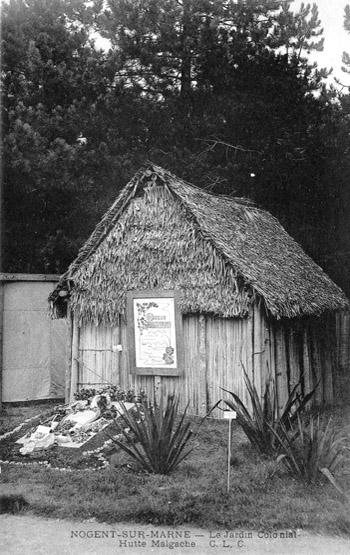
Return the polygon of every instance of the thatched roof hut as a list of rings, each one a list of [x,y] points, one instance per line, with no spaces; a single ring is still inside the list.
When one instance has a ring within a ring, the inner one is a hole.
[[[72,310],[78,315],[80,321],[113,324],[119,314],[125,314],[126,291],[130,289],[176,289],[181,291],[181,309],[183,313],[203,312],[225,317],[246,317],[253,297],[259,296],[263,300],[268,311],[276,318],[306,315],[318,315],[327,310],[340,310],[347,307],[348,302],[344,294],[290,236],[272,215],[242,199],[213,195],[180,179],[154,165],[139,171],[122,191],[61,279],[57,288],[50,298],[54,311],[60,290],[72,287],[70,302]]]
[[[180,179],[159,167],[150,165],[139,171],[120,193],[66,272],[49,298],[52,315],[61,316],[69,298],[69,308],[75,319],[75,325],[82,328],[93,325],[98,327],[119,326],[126,313],[127,292],[135,290],[174,290],[178,292],[178,303],[183,317],[201,313],[207,318],[234,319],[247,319],[255,306],[275,322],[311,317],[346,309],[349,304],[344,294],[290,236],[272,215],[243,199],[213,195]]]

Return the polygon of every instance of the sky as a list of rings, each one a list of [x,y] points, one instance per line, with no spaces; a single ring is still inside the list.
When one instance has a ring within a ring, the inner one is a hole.
[[[333,66],[333,72],[329,80],[330,83],[334,83],[334,77],[336,77],[345,85],[350,86],[350,76],[341,71],[342,61],[341,62],[342,52],[347,51],[350,55],[350,35],[343,29],[344,11],[346,4],[350,4],[350,0],[314,0],[309,3],[318,5],[319,17],[321,21],[321,25],[324,29],[324,39],[325,37],[324,51],[320,53],[313,53],[312,60],[317,62],[319,67],[326,67],[329,69]],[[295,0],[291,6],[292,11],[297,11],[302,2],[299,0]],[[304,2],[306,5],[308,2]]]

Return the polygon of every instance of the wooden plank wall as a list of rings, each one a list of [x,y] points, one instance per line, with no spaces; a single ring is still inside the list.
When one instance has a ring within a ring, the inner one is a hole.
[[[350,312],[346,312],[342,311],[336,315],[336,322],[337,344],[337,352],[339,371],[346,373],[350,373]]]
[[[98,388],[109,383],[118,383],[120,371],[119,365],[121,357],[121,353],[113,350],[113,346],[119,344],[119,326],[112,327],[104,326],[94,326],[90,325],[81,327],[78,353],[79,371],[78,383],[80,388]]]
[[[276,384],[278,397],[278,407],[282,408],[295,384],[302,379],[304,393],[308,393],[319,380],[320,384],[316,399],[318,403],[332,400],[334,363],[331,350],[335,348],[336,338],[324,333],[330,322],[318,318],[315,326],[312,320],[279,322],[266,318],[264,310],[255,305],[246,319],[225,319],[207,315],[184,315],[183,321],[184,372],[182,376],[172,377],[136,376],[130,372],[127,348],[127,330],[125,322],[113,327],[99,326],[86,326],[80,329],[79,351],[79,387],[99,387],[110,382],[126,389],[144,390],[150,400],[156,393],[158,400],[175,391],[179,393],[182,410],[190,399],[189,413],[202,416],[218,401],[227,395],[224,390],[233,391],[250,407],[250,400],[244,382],[243,367],[259,392],[263,396],[267,380],[272,378]],[[115,345],[122,345],[123,349],[120,353],[114,349]],[[215,409],[214,416],[222,417],[222,411]]]

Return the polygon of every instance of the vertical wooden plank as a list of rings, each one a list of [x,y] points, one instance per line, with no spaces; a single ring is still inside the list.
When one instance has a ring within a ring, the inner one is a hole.
[[[111,351],[111,374],[113,383],[118,384],[121,379],[123,359],[127,348],[127,346],[123,340],[122,335],[122,320],[120,314],[115,326],[111,329],[111,349],[120,345],[123,351]]]
[[[207,375],[207,385],[206,383],[207,391],[207,405],[210,409],[213,403],[214,392],[213,369],[212,357],[213,355],[212,349],[213,339],[213,316],[208,315],[206,318],[206,331],[205,329],[206,337],[206,347],[207,365],[206,369]]]
[[[113,346],[112,337],[112,326],[108,324],[107,329],[107,339],[105,343],[105,354],[106,376],[109,382],[113,383],[114,384],[113,380],[112,371],[112,356],[113,352],[112,350]]]
[[[97,327],[93,325],[90,326],[91,336],[91,340],[92,338],[91,344],[92,352],[91,350],[92,357],[91,364],[90,368],[95,372],[95,374],[91,374],[91,381],[95,381],[93,382],[96,383],[98,376],[96,375],[98,366],[97,352],[96,351],[98,344],[96,331]]]
[[[247,391],[245,386],[244,377],[244,365],[245,347],[244,322],[243,318],[239,318],[237,322],[238,322],[238,330],[239,352],[239,369],[240,369],[239,373],[238,396],[242,399],[244,403],[247,403]]]
[[[210,406],[207,402],[208,411],[218,401],[227,395],[221,388],[229,389],[229,380],[228,375],[230,371],[229,364],[230,364],[229,357],[228,346],[226,342],[227,333],[226,332],[226,327],[229,321],[216,317],[207,318],[207,382],[208,378],[212,384],[210,399]],[[211,414],[216,417],[222,417],[222,412],[217,409]]]
[[[191,378],[192,371],[193,371],[190,365],[189,356],[189,348],[187,348],[188,340],[188,316],[183,314],[183,330],[184,352],[184,394],[187,399],[190,399],[188,392],[189,390],[189,382]],[[193,401],[191,398],[191,404],[189,408],[190,411],[193,411]]]
[[[233,319],[229,318],[224,320],[226,331],[227,358],[227,366],[226,370],[227,378],[227,388],[229,391],[233,391],[235,387],[235,346],[234,342],[235,322]]]
[[[342,312],[338,312],[336,315],[336,342],[337,364],[340,368],[340,351],[341,347],[342,319]]]
[[[336,363],[339,368],[341,372],[347,372],[350,366],[350,313],[343,311],[337,314],[337,327],[336,325],[337,333],[337,359],[338,359]]]
[[[278,411],[280,415],[282,412],[288,397],[287,363],[286,358],[285,340],[285,336],[282,321],[276,325],[276,332],[275,336],[276,340],[276,347],[275,351],[276,355],[275,361],[276,359],[276,389],[277,393]]]
[[[98,326],[96,329],[97,333],[98,343],[98,349],[97,354],[99,371],[98,372],[99,376],[98,380],[102,383],[102,387],[107,386],[106,380],[104,363],[105,353],[104,349],[106,333],[106,326]]]
[[[197,340],[197,349],[193,349],[191,355],[192,363],[194,366],[193,380],[191,384],[191,390],[195,400],[196,414],[201,415],[201,381],[200,383],[201,375],[201,371],[200,348],[200,330],[199,319],[196,314],[195,317],[191,318],[192,322],[192,336],[194,341]],[[197,350],[198,360],[196,364],[195,360],[195,353]]]
[[[277,388],[276,372],[277,374],[276,363],[276,356],[275,352],[276,346],[276,322],[270,318],[268,318],[269,342],[269,366],[270,367],[266,368],[265,381],[263,385],[264,389],[265,389],[267,383],[273,380],[274,387]]]
[[[79,345],[79,357],[80,359],[83,363],[88,365],[87,357],[87,353],[85,352],[86,346],[86,337],[88,325],[83,325],[80,330]],[[85,371],[85,367],[81,365],[81,369],[79,378],[79,382],[85,382],[86,380]],[[74,322],[74,318],[73,316],[72,325],[72,338],[73,336],[75,323]],[[84,385],[80,385],[79,387],[85,387]]]
[[[107,378],[109,382],[113,383],[112,376],[112,368],[111,364],[112,352],[112,329],[111,325],[108,325],[107,328],[108,332],[107,333],[107,339],[105,342],[105,366],[106,378]]]
[[[107,325],[103,327],[105,331],[102,336],[101,347],[103,349],[102,354],[102,374],[106,384],[107,385],[111,383],[111,377],[108,372],[108,366],[110,347],[110,327],[111,326]]]
[[[234,392],[241,397],[243,392],[242,385],[242,378],[241,353],[241,326],[242,324],[241,319],[237,318],[235,321],[235,330],[234,334],[235,348],[235,380],[234,382],[235,388]]]
[[[193,395],[195,403],[195,410],[197,415],[201,414],[201,399],[200,376],[201,369],[200,350],[200,339],[199,335],[200,333],[199,320],[197,315],[193,315],[195,316],[190,319],[191,325],[191,337],[193,342],[197,341],[197,347],[196,349],[192,347],[191,352],[191,362],[193,366],[193,373],[192,378],[190,395]],[[195,360],[196,356],[196,352],[197,350],[198,361]]]
[[[333,403],[335,395],[337,374],[337,363],[336,342],[335,319],[332,315],[322,317],[325,323],[323,327],[326,331],[326,342],[321,345],[324,357],[323,360],[323,389],[324,401],[327,403]]]
[[[130,359],[128,351],[129,349],[128,333],[127,326],[125,319],[121,318],[120,321],[120,332],[118,335],[122,349],[119,356],[118,369],[118,384],[124,387],[129,387],[135,389],[135,392],[139,387],[139,386],[135,376],[131,373],[130,364]]]
[[[84,364],[89,367],[89,352],[84,349],[91,347],[91,343],[88,342],[88,335],[89,325],[83,325],[80,330],[79,347],[79,354],[80,358]],[[79,380],[81,382],[85,382],[89,380],[87,380],[85,366],[82,365]],[[73,321],[73,330],[74,328],[74,319]],[[81,386],[84,387],[86,386]]]
[[[213,400],[214,404],[225,395],[221,388],[225,388],[225,381],[221,371],[220,359],[221,349],[220,337],[221,327],[221,318],[216,317],[213,322],[212,335],[212,346],[213,354],[212,358],[213,370],[212,368],[213,373],[214,391],[217,393],[214,393],[215,397]],[[215,415],[222,418],[222,411],[217,410]]]
[[[266,316],[265,310],[261,302],[259,307],[261,326],[261,347],[262,351],[261,360],[261,375],[260,379],[261,385],[261,395],[263,395],[265,389],[266,377],[268,375],[269,363],[270,342],[269,337],[269,325]]]
[[[187,315],[183,317],[184,331],[184,350],[185,370],[183,390],[185,393],[184,401],[190,401],[189,410],[192,414],[200,415],[201,398],[200,389],[200,352],[199,329],[199,320],[197,315]]]
[[[154,392],[155,400],[158,406],[161,404],[162,394],[162,380],[161,376],[154,376]]]
[[[99,374],[102,376],[101,380],[104,385],[107,385],[107,379],[105,362],[106,356],[106,350],[105,352],[107,333],[107,326],[100,326],[97,328],[99,331],[99,352],[98,350],[99,358],[99,364],[100,370]]]
[[[289,332],[289,355],[290,375],[290,379],[289,386],[291,392],[300,380],[299,350],[298,352],[298,336],[296,326],[294,322],[290,325]]]
[[[274,327],[275,349],[275,385],[277,397],[277,410],[279,415],[281,413],[282,405],[282,396],[283,398],[281,381],[282,379],[282,359],[281,336],[281,330],[280,323],[276,322]]]
[[[102,339],[103,337],[103,333],[105,330],[105,326],[95,326],[96,346],[96,370],[95,370],[97,374],[96,378],[103,388],[105,383],[104,378],[104,369],[102,365],[103,357],[103,343]]]
[[[92,331],[94,343],[94,363],[91,369],[94,373],[92,373],[88,371],[88,373],[91,379],[95,381],[96,387],[99,387],[99,385],[102,381],[100,374],[99,361],[100,355],[98,351],[99,347],[99,332],[98,334],[99,327],[94,325],[93,327],[92,325]]]
[[[254,346],[253,348],[254,330],[253,309],[254,308],[250,307],[248,315],[245,320],[246,324],[245,329],[246,327],[246,371],[248,375],[250,381],[253,385],[255,383],[254,378],[254,363],[253,358]]]
[[[303,331],[303,355],[304,377],[304,395],[308,394],[312,388],[312,380],[310,368],[310,363],[309,340],[309,336],[308,327],[306,324]]]
[[[239,367],[238,378],[238,395],[244,403],[247,403],[247,392],[244,381],[244,367],[245,363],[244,359],[245,351],[245,345],[244,340],[245,342],[243,323],[243,319],[238,317],[237,321],[238,327],[238,343],[239,347],[238,360]]]
[[[188,385],[191,378],[191,374],[192,370],[189,363],[189,348],[187,348],[188,340],[188,315],[183,315],[183,332],[184,354],[184,358],[183,362],[184,362],[183,384],[182,393],[186,399],[190,399],[188,395],[188,391],[189,387]],[[192,400],[191,398],[191,403],[189,410],[191,412],[193,411]]]
[[[90,353],[87,349],[91,348],[91,343],[89,340],[89,326],[82,326],[80,330],[79,343],[79,357],[83,364],[84,365],[80,365],[79,382],[81,382],[80,388],[83,387],[89,387],[83,382],[89,382],[88,376],[88,372],[86,368],[91,368],[89,357]],[[74,319],[73,321],[73,327],[74,325]]]
[[[218,318],[218,324],[216,340],[218,348],[218,353],[217,380],[221,387],[225,389],[229,389],[229,383],[227,361],[227,341],[226,343],[227,331],[226,320],[222,318]]]
[[[218,374],[218,378],[220,385],[226,389],[228,388],[227,372],[226,363],[226,356],[225,331],[224,320],[221,318],[219,318],[218,323],[218,334],[216,339],[218,346],[218,369],[217,367]]]
[[[325,357],[323,356],[319,333],[321,331],[315,320],[310,331],[310,352],[312,376],[312,388],[317,386],[314,398],[314,402],[319,406],[324,402],[324,390],[323,375],[325,367]],[[322,327],[322,340],[324,343],[325,335],[325,330],[323,325]]]
[[[273,322],[270,318],[269,323],[270,345],[270,365],[269,369],[268,374],[266,377],[266,381],[271,379],[272,377],[276,386],[276,358],[275,354],[276,342],[276,327],[275,322]]]
[[[254,329],[253,344],[253,352],[254,374],[254,382],[260,398],[261,400],[263,395],[262,386],[262,364],[264,351],[263,334],[263,329],[262,324],[263,324],[261,311],[258,305],[254,304],[253,316],[254,320],[253,331]]]
[[[107,383],[108,379],[106,369],[106,345],[108,330],[108,326],[101,326],[97,328],[99,329],[100,344],[99,354],[100,364],[100,374],[102,377],[102,381],[105,385],[109,385]]]
[[[270,375],[272,371],[271,350],[271,338],[272,332],[270,322],[266,315],[265,311],[263,311],[262,318],[263,331],[262,329],[263,337],[263,349],[262,366],[261,383],[262,391],[264,391],[266,382]]]
[[[95,337],[93,333],[95,327],[90,324],[87,329],[87,333],[83,335],[85,340],[83,345],[86,350],[84,353],[84,361],[86,365],[84,368],[84,381],[91,382],[93,387],[96,381],[96,376],[89,371],[89,369],[95,371],[96,366],[95,357],[96,354],[95,351],[96,346]]]
[[[84,343],[84,338],[86,331],[86,327],[87,326],[83,325],[80,330],[79,345],[79,350],[78,352],[80,360],[85,363]],[[79,378],[79,382],[83,382],[84,380],[84,367],[82,367],[80,373]],[[75,326],[74,320],[74,316],[72,313],[72,332],[71,330],[72,338],[72,344],[73,346],[73,342],[74,324]],[[80,388],[84,387],[79,384],[79,390]],[[71,359],[71,363],[72,365],[72,361]]]
[[[96,366],[95,363],[95,351],[96,345],[93,334],[93,326],[89,325],[86,330],[86,334],[84,334],[84,359],[83,359],[86,366],[84,368],[84,381],[91,382],[93,387],[95,383],[95,375],[90,372],[89,369],[94,370]]]
[[[109,373],[111,382],[115,385],[119,384],[118,383],[118,379],[120,358],[121,352],[116,350],[117,345],[121,345],[121,341],[117,341],[117,335],[119,332],[120,326],[114,325],[110,327],[110,341],[109,364]]]
[[[247,407],[247,409],[251,412],[252,408],[250,396],[247,388],[245,382],[244,375],[244,371],[248,376],[251,382],[252,380],[252,376],[251,365],[249,359],[251,356],[251,351],[249,347],[251,340],[251,336],[248,335],[251,333],[251,327],[249,323],[248,318],[240,318],[239,321],[241,341],[240,359],[241,371],[241,381],[240,388],[242,392],[239,397],[244,400],[243,401]]]
[[[228,390],[232,392],[235,388],[236,373],[235,360],[235,319],[231,318],[224,321],[227,329],[226,337],[228,350],[228,365],[227,369],[228,379]]]

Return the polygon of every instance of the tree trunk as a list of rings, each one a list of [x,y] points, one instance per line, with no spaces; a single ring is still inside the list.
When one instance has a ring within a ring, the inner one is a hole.
[[[191,27],[191,0],[183,0],[183,22],[182,41],[181,64],[181,88],[180,93],[182,98],[189,98],[191,91],[191,65],[192,60],[191,45],[192,41],[191,32],[190,25]]]

